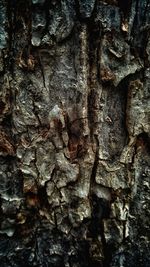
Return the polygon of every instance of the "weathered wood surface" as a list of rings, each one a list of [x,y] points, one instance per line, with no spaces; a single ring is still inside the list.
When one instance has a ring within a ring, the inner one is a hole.
[[[121,1],[113,0],[100,1],[92,0],[26,0],[0,0],[0,166],[0,202],[1,208],[0,219],[0,267],[29,267],[33,266],[42,267],[100,267],[148,267],[150,263],[149,241],[150,231],[149,219],[150,213],[150,187],[149,183],[150,165],[149,155],[150,149],[150,131],[149,127],[150,111],[149,93],[150,89],[150,0]]]

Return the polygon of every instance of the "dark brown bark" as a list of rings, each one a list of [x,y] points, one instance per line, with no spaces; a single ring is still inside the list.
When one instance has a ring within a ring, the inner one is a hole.
[[[34,0],[30,1],[0,0],[0,100],[0,203],[1,207],[0,240],[0,267],[21,267],[25,266],[50,267],[96,267],[100,266],[107,267],[146,267],[150,266],[149,241],[149,214],[150,206],[149,197],[150,187],[149,182],[150,162],[149,157],[150,147],[149,114],[150,58],[150,0],[121,1],[113,0],[98,1],[94,0]]]

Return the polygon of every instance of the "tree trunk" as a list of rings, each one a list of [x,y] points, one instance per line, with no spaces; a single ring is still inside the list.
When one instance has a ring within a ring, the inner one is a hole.
[[[59,0],[0,0],[0,100],[0,203],[1,207],[0,234],[0,267],[120,267],[150,267],[149,237],[150,233],[149,217],[150,213],[150,187],[149,183],[150,163],[149,155],[150,149],[150,132],[149,125],[150,111],[149,107],[150,69],[150,0]]]

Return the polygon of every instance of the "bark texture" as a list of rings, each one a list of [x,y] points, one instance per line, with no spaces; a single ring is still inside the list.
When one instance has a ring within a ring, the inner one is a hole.
[[[150,170],[150,131],[149,127],[150,111],[149,95],[150,91],[150,0],[144,0],[100,0],[31,0],[0,0],[0,164],[0,267],[7,267],[129,267],[150,267],[149,239],[150,235],[149,217],[150,213],[150,186],[149,182]]]

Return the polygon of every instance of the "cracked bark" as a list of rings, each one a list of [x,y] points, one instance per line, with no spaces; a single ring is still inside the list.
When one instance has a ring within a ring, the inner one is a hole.
[[[0,79],[0,205],[1,209],[0,218],[0,265],[4,267],[21,267],[25,266],[52,267],[96,267],[100,266],[105,267],[146,267],[150,266],[149,241],[149,204],[150,140],[149,117],[150,55],[150,0],[140,0],[125,1],[109,0],[77,0],[64,0],[58,1],[38,0],[16,1],[0,0]]]

